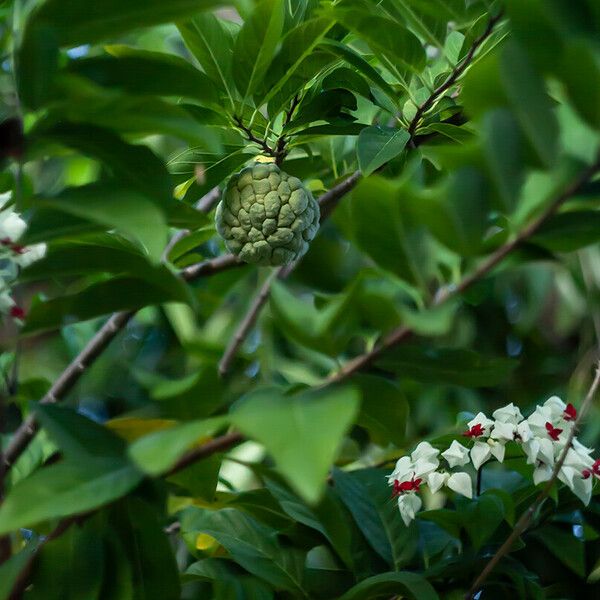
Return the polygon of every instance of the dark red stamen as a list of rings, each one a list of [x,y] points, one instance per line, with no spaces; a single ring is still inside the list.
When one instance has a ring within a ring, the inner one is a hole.
[[[592,467],[592,469],[593,473],[597,476],[600,476],[600,459],[597,459],[594,463]]]
[[[413,477],[410,481],[399,482],[398,480],[395,480],[393,486],[392,498],[396,496],[400,495],[404,493],[413,491],[418,492],[419,488],[422,483],[422,479]]]
[[[463,432],[463,436],[473,438],[482,436],[484,433],[484,429],[481,424],[477,424],[468,429],[467,431]]]
[[[563,414],[563,416],[564,420],[568,421],[572,421],[576,420],[577,416],[577,411],[573,404],[569,403],[566,408]]]
[[[590,470],[586,469],[582,471],[582,475],[583,479],[588,479],[591,477],[592,473]]]
[[[20,307],[16,305],[15,305],[11,307],[10,312],[10,316],[16,319],[24,319],[25,317],[25,311]]]
[[[550,422],[546,422],[545,426],[548,434],[550,438],[554,441],[558,441],[559,440],[559,436],[563,431],[563,430],[559,428],[555,428]]]

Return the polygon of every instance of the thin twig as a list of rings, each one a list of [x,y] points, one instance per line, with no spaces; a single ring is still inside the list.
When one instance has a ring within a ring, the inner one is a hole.
[[[24,593],[29,584],[29,580],[31,576],[35,560],[44,546],[50,542],[56,539],[66,532],[74,523],[86,518],[86,515],[72,516],[62,520],[48,535],[41,539],[21,570],[13,585],[12,590],[7,600],[21,600]]]
[[[416,148],[419,142],[426,141],[431,136],[423,136],[423,140],[414,134],[421,116],[433,105],[437,98],[447,90],[460,76],[471,62],[478,47],[489,37],[501,15],[500,14],[490,20],[484,33],[475,41],[466,57],[454,70],[447,80],[442,85],[438,87],[418,110],[408,130],[411,137],[411,147]],[[268,298],[270,286],[273,277],[264,283],[226,349],[224,354],[219,364],[219,372],[222,377],[227,373],[234,357],[259,315]],[[321,214],[321,222],[327,219],[341,198],[357,185],[362,176],[361,171],[357,171],[320,198]],[[277,165],[281,163],[285,156],[286,150],[285,135],[280,135],[274,153]],[[289,123],[300,99],[296,96],[293,100],[284,120],[284,126]],[[250,138],[251,133],[243,125],[239,118],[238,124],[246,133],[250,140],[260,144],[260,140]]]
[[[101,508],[82,514],[72,515],[60,521],[56,528],[46,537],[41,541],[21,571],[13,587],[9,600],[20,600],[28,585],[35,559],[44,545],[62,535],[75,523],[81,523],[98,512]],[[183,456],[179,460],[164,476],[170,476],[186,468],[197,461],[208,457],[219,452],[224,452],[244,439],[240,433],[232,432],[210,441],[193,449]],[[178,530],[179,525],[175,523],[165,529],[166,534],[172,533]]]
[[[41,404],[53,404],[63,399],[79,380],[82,375],[86,370],[105,349],[114,338],[126,325],[134,315],[136,311],[121,311],[113,314],[61,374],[41,400]],[[6,470],[10,469],[32,440],[38,428],[35,416],[32,412],[15,431],[4,452],[4,463]],[[181,276],[188,282],[204,276],[209,276],[240,265],[236,258],[232,255],[225,255],[189,267],[181,272]]]
[[[589,409],[600,384],[600,363],[596,367],[595,377],[581,406],[577,417],[569,434],[565,445],[554,467],[551,477],[535,500],[522,515],[514,527],[511,533],[487,564],[480,574],[475,580],[465,598],[469,600],[480,590],[482,585],[503,557],[509,553],[519,536],[523,534],[530,524],[539,508],[551,492],[570,449],[577,430],[583,418]]]
[[[250,128],[245,125],[240,117],[236,116],[235,115],[234,120],[239,129],[243,132],[248,140],[249,141],[257,145],[269,156],[277,158],[276,153],[269,145],[266,139],[261,139],[255,136]]]
[[[448,77],[441,85],[436,88],[423,104],[419,106],[408,128],[411,141],[423,116],[428,110],[432,108],[437,101],[448,89],[452,87],[472,62],[478,49],[489,37],[493,31],[496,25],[501,19],[503,15],[502,10],[496,15],[491,17],[483,33],[472,44],[467,54],[460,63],[456,66]]]
[[[231,366],[233,360],[239,349],[255,323],[262,308],[266,303],[269,297],[270,289],[272,282],[275,278],[280,277],[286,267],[284,266],[274,270],[264,282],[252,302],[245,316],[239,325],[229,343],[219,363],[218,368],[219,375],[223,377],[227,374]]]
[[[452,298],[457,297],[489,273],[508,255],[525,241],[535,234],[545,221],[556,212],[561,205],[572,196],[596,173],[600,170],[600,157],[596,162],[581,173],[550,203],[546,209],[514,238],[499,248],[476,268],[472,273],[461,280],[456,286],[445,288],[435,295],[435,299],[432,306],[439,306]],[[412,336],[413,330],[407,326],[402,326],[393,330],[382,339],[372,350],[353,359],[326,380],[326,384],[334,383],[342,380],[373,363],[382,353]]]
[[[114,314],[88,343],[78,356],[66,368],[41,401],[43,403],[52,403],[62,400],[77,382],[83,373],[104,350],[116,335],[123,329],[134,313],[130,312],[119,312]],[[15,432],[5,451],[4,460],[7,470],[11,467],[26,448],[33,438],[37,430],[36,418],[31,413]],[[181,276],[187,281],[192,281],[201,277],[214,275],[232,268],[243,266],[233,254],[228,254],[187,267],[181,272]],[[358,180],[355,173],[323,195],[319,200],[323,207],[336,204],[355,185]]]
[[[275,151],[276,164],[280,166],[287,154],[287,139],[286,135],[282,133],[279,137],[276,144]],[[300,101],[300,94],[296,94],[292,100],[289,109],[285,112],[285,116],[282,125],[282,131],[291,122],[294,113]]]
[[[200,212],[208,213],[219,199],[220,197],[220,191],[218,187],[215,187],[206,194],[195,203],[194,208]],[[169,255],[176,244],[181,240],[188,236],[192,232],[188,229],[183,229],[175,233],[165,248],[163,255],[163,261],[168,261]]]

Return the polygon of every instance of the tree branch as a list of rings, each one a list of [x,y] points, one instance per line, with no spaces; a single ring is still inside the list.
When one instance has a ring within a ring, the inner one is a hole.
[[[218,201],[220,197],[220,188],[215,187],[206,194],[195,203],[194,207],[197,211],[208,213]],[[163,253],[163,260],[168,261],[169,254],[177,243],[182,239],[186,237],[190,234],[190,230],[186,229],[182,229],[176,233],[175,233],[168,243]]]
[[[437,88],[433,92],[422,105],[419,106],[409,126],[408,131],[411,139],[413,138],[417,128],[422,118],[427,111],[432,108],[437,101],[448,89],[452,87],[472,62],[478,49],[491,35],[496,25],[501,19],[503,15],[503,10],[496,15],[491,17],[484,31],[479,38],[474,41],[467,54],[463,59],[453,70],[446,80]]]
[[[596,162],[581,173],[550,203],[546,209],[514,238],[499,248],[486,259],[469,275],[462,279],[458,285],[442,289],[436,295],[432,307],[442,305],[448,300],[461,294],[489,273],[510,253],[533,235],[549,217],[553,215],[564,202],[579,191],[582,186],[596,173],[600,170],[600,157]],[[374,362],[383,352],[411,337],[414,332],[410,327],[402,326],[393,330],[388,334],[370,351],[351,360],[336,373],[326,380],[326,384],[336,383],[363,369]]]
[[[503,557],[509,553],[517,539],[522,535],[529,526],[539,508],[550,493],[558,477],[581,421],[587,412],[600,385],[600,363],[596,367],[595,377],[581,406],[577,417],[567,439],[566,443],[554,467],[551,477],[535,500],[522,515],[509,536],[489,561],[483,570],[473,583],[465,598],[469,600],[479,591],[482,585]]]
[[[282,275],[287,266],[283,266],[274,270],[264,282],[251,304],[245,316],[240,323],[233,336],[230,340],[220,361],[218,367],[219,376],[224,377],[228,372],[234,358],[256,321],[262,308],[266,303],[269,297],[270,289],[272,282],[275,278],[282,278]]]
[[[453,85],[472,61],[477,50],[491,34],[496,24],[501,19],[501,13],[495,17],[491,18],[483,34],[475,40],[464,60],[456,67],[446,81],[436,89],[418,109],[408,129],[414,147],[428,140],[432,134],[420,137],[414,135],[419,122],[423,115],[447,89]],[[259,291],[249,309],[229,343],[219,364],[219,372],[222,377],[227,373],[236,354],[258,317],[262,308],[267,302],[270,286],[274,277],[266,281]],[[321,208],[321,222],[327,219],[335,208],[342,197],[357,185],[362,176],[361,171],[357,171],[321,197],[319,201]],[[285,156],[285,136],[281,135],[278,140],[274,154],[278,166]],[[284,126],[290,121],[300,98],[296,96],[293,100],[284,120]],[[262,144],[243,124],[240,119],[236,119],[240,127],[244,130],[251,141]],[[283,278],[281,269],[277,277]],[[462,122],[462,114],[457,117]]]

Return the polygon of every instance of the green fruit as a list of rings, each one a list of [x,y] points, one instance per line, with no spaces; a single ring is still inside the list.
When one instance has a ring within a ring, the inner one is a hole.
[[[217,208],[215,217],[217,230],[226,243],[227,248],[245,262],[260,265],[286,265],[300,258],[307,252],[310,242],[315,236],[319,226],[320,212],[318,204],[299,179],[282,171],[274,164],[254,163],[230,178]]]

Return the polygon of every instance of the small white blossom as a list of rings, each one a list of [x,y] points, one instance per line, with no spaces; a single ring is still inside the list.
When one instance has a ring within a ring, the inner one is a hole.
[[[457,441],[455,439],[448,449],[441,454],[446,460],[451,468],[466,465],[469,461],[469,450]]]
[[[473,492],[472,487],[472,482],[470,476],[466,473],[462,472],[458,472],[450,475],[446,483],[447,487],[456,492],[468,498],[472,498]]]
[[[24,232],[26,228],[26,222],[10,208],[0,212],[0,239],[7,240],[14,242],[18,240]]]
[[[496,421],[492,432],[490,436],[491,438],[496,440],[505,442],[514,440],[515,435],[516,425],[508,422]]]
[[[550,480],[553,472],[553,467],[549,465],[539,461],[534,470],[533,479],[535,485]]]
[[[522,421],[524,417],[518,407],[511,403],[507,405],[494,411],[492,415],[496,422],[497,427],[498,422],[511,424],[515,426]]]
[[[25,268],[44,257],[46,253],[47,247],[45,243],[40,243],[25,247],[21,254],[17,254],[14,258],[14,260],[21,268]]]
[[[409,526],[412,520],[414,520],[416,514],[420,509],[422,505],[422,500],[417,494],[404,494],[399,496],[398,497],[398,505],[401,516],[406,526]]]
[[[427,477],[427,484],[431,493],[435,493],[441,489],[447,482],[450,476],[448,473],[436,472],[438,471],[430,473]]]
[[[478,436],[489,437],[494,422],[486,416],[483,412],[479,412],[475,417],[475,418],[468,422],[467,425],[471,433],[470,437],[480,437]],[[476,433],[481,430],[481,433]]]

